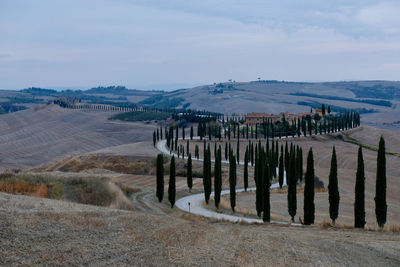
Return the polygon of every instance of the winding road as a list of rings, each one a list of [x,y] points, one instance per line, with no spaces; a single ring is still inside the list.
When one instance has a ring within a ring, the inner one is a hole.
[[[236,223],[241,221],[249,223],[265,223],[260,219],[241,217],[222,213],[218,213],[207,208],[203,207],[204,199],[204,193],[198,193],[181,198],[176,201],[175,206],[184,211],[189,213],[198,215],[219,220],[224,220],[234,222]],[[156,145],[157,149],[164,154],[172,156],[173,155],[177,157],[177,155],[169,150],[166,146],[166,140],[160,140]],[[280,224],[289,224],[288,222],[278,221],[271,220],[271,223]],[[221,196],[230,194],[230,190],[221,190]],[[271,189],[279,187],[279,182],[271,185]],[[244,188],[239,188],[241,189],[236,189],[236,193],[244,192]],[[257,188],[253,187],[248,189],[248,191],[255,191]],[[286,185],[286,171],[284,174],[284,185]],[[292,223],[290,225],[299,226],[302,224]],[[192,160],[204,161],[201,159],[193,158]],[[223,160],[222,163],[229,164],[229,162]],[[244,162],[240,162],[239,165],[244,165]],[[214,195],[214,191],[211,194],[212,198]],[[214,160],[211,161],[214,162]]]

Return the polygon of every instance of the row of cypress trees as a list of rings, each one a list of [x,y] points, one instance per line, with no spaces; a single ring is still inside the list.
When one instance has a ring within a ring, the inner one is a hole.
[[[273,174],[270,168],[275,168],[271,160],[273,153],[269,153],[268,142],[265,150],[259,141],[255,149],[255,163],[254,176],[256,187],[256,208],[258,216],[262,216],[264,221],[270,221],[270,210],[269,189]],[[290,151],[286,142],[285,147],[285,154],[281,145],[281,154],[279,158],[279,185],[282,186],[283,169],[286,169],[288,190],[288,210],[293,222],[297,207],[296,187],[298,182],[302,180],[302,149],[291,144]],[[379,227],[383,227],[386,222],[387,213],[386,192],[386,172],[385,141],[381,136],[379,144],[377,163],[375,204],[376,219]],[[365,228],[365,177],[362,149],[360,145],[358,152],[358,163],[356,177],[354,212],[354,226],[358,228]],[[304,198],[304,225],[314,224],[315,217],[314,190],[315,185],[314,160],[312,148],[310,148],[307,158],[307,166],[305,175]],[[338,217],[340,197],[338,188],[337,167],[337,160],[335,147],[333,146],[328,188],[329,196],[329,212],[333,225]],[[211,192],[211,157],[210,146],[209,143],[205,151],[203,166],[203,183],[206,203],[208,204]],[[215,178],[214,182],[215,194],[215,204],[218,209],[222,187],[222,156],[220,145],[215,154]],[[237,179],[236,168],[236,158],[230,148],[229,153],[229,177],[230,197],[232,212],[236,205],[236,183]],[[163,172],[163,157],[160,153],[157,157],[157,190],[156,195],[161,203],[163,197],[164,189]],[[170,178],[168,192],[172,208],[175,201],[175,158],[172,157],[170,165]],[[247,145],[244,160],[244,187],[247,191],[248,185],[249,148]],[[187,168],[187,182],[190,190],[193,184],[192,177],[192,163],[191,154],[189,154]]]
[[[375,187],[375,213],[378,226],[382,228],[385,224],[387,219],[387,213],[386,190],[387,185],[386,182],[386,169],[385,142],[383,137],[380,137],[377,159],[376,184]],[[357,228],[364,228],[366,223],[365,216],[365,180],[364,163],[362,149],[360,144],[358,152],[358,163],[356,177],[355,193],[354,212],[354,226]]]
[[[158,154],[156,162],[156,195],[160,203],[161,202],[162,202],[164,195],[164,157],[162,154]],[[170,164],[170,175],[168,189],[168,198],[171,205],[171,209],[173,207],[175,203],[176,193],[176,182],[175,175],[176,177],[175,162],[175,158],[176,157],[172,156]]]

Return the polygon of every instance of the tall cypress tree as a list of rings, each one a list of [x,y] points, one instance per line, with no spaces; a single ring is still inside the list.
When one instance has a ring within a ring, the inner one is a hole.
[[[228,145],[226,141],[225,146],[225,152],[224,150],[225,154],[225,160],[228,160]]]
[[[236,160],[234,156],[232,155],[231,154],[230,160],[229,177],[230,195],[230,200],[231,208],[233,212],[235,211],[236,201]]]
[[[191,126],[190,129],[190,140],[193,140],[194,130],[193,131],[193,126]]]
[[[337,163],[335,147],[333,147],[331,162],[328,190],[329,190],[329,211],[333,226],[335,224],[335,220],[338,218],[340,197],[338,188],[337,167]]]
[[[301,147],[300,146],[299,155],[299,179],[301,183],[303,176],[303,152]]]
[[[215,163],[215,173],[214,186],[215,190],[214,195],[215,205],[217,209],[218,207],[220,202],[220,198],[222,187],[222,177],[221,158],[221,148],[219,148],[217,152],[217,157]]]
[[[189,154],[187,164],[187,184],[190,191],[191,191],[193,183],[192,172],[192,161],[191,154]]]
[[[240,147],[239,138],[237,141],[237,145],[236,154],[237,164],[239,164],[239,159]]]
[[[153,135],[153,146],[157,145],[156,144],[156,133],[154,130]]]
[[[380,139],[377,160],[376,188],[375,201],[375,212],[378,225],[382,228],[386,222],[387,211],[386,194],[386,169],[385,146],[385,142],[382,135]]]
[[[310,148],[307,158],[307,165],[305,177],[304,198],[304,223],[305,225],[309,225],[314,223],[315,218],[314,189],[314,181],[315,177],[314,172],[314,164],[312,148]]]
[[[212,189],[212,178],[211,171],[212,167],[211,160],[211,155],[210,144],[208,144],[208,161],[207,165],[208,169],[208,180],[207,184],[209,188],[208,189],[208,198],[209,200],[210,196]]]
[[[289,165],[289,157],[288,144],[286,140],[285,149],[285,166],[284,166],[286,171],[288,171]]]
[[[289,166],[288,168],[286,178],[287,176],[288,192],[287,198],[288,200],[288,212],[291,217],[292,222],[294,222],[294,218],[296,214],[297,210],[297,198],[296,193],[297,193],[296,189],[296,185],[297,185],[294,173],[295,165],[295,161],[293,153],[291,157],[289,160]]]
[[[281,153],[279,161],[279,184],[280,188],[282,188],[284,179],[284,164],[283,153]],[[282,152],[283,150],[283,145],[282,147]]]
[[[164,193],[164,168],[163,164],[164,164],[163,160],[163,156],[162,154],[158,154],[157,156],[156,176],[157,187],[156,188],[156,195],[160,203],[162,201]]]
[[[263,177],[263,221],[266,222],[270,222],[270,180],[271,176],[270,172],[270,168],[269,164],[265,164],[265,171]]]
[[[358,164],[356,176],[355,194],[354,213],[354,219],[355,221],[354,226],[357,228],[364,228],[366,222],[365,221],[365,183],[364,164],[362,151],[362,147],[360,146],[359,145],[358,156]]]
[[[175,201],[176,190],[175,173],[175,160],[174,155],[171,160],[170,167],[170,175],[168,191],[169,202],[171,203],[171,209],[174,205]]]
[[[245,191],[247,191],[248,185],[248,147],[246,147],[246,149],[244,159],[244,187]]]
[[[208,164],[208,157],[209,155],[207,147],[205,151],[204,150],[203,168],[203,184],[205,199],[206,203],[208,204],[210,192],[209,194],[209,189],[208,180],[209,182],[208,175],[209,177],[208,169],[209,171]]]

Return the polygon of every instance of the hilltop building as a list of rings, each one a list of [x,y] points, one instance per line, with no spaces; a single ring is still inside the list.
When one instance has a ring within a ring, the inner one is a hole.
[[[279,114],[279,115],[264,113],[256,113],[252,112],[247,114],[245,120],[245,124],[249,125],[253,125],[262,123],[265,121],[269,120],[275,123],[285,120],[288,121],[296,120],[303,117],[309,116],[313,117],[314,113],[306,112],[295,114],[288,112],[284,112]],[[320,114],[322,117],[322,111],[320,111]],[[319,114],[319,112],[315,112]]]

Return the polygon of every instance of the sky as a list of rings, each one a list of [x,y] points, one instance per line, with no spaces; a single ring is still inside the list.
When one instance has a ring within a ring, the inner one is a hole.
[[[48,88],[88,88],[97,86],[124,85],[129,88],[170,90],[230,80],[247,81],[260,79],[271,80],[304,81],[380,80],[399,80],[400,68],[400,1],[346,0],[282,0],[278,1],[260,0],[162,0],[0,0],[0,89],[20,89],[34,86]]]

